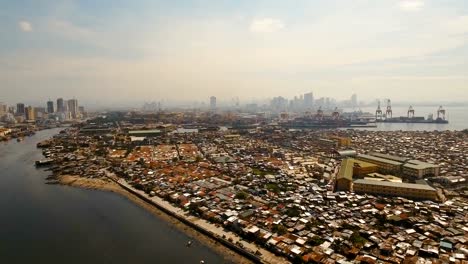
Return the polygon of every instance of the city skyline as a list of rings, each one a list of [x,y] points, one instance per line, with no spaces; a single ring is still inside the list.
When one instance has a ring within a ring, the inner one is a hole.
[[[25,94],[43,101],[51,94],[59,94],[67,98],[80,97],[82,101],[109,104],[116,102],[153,100],[182,101],[196,100],[203,101],[214,95],[220,100],[237,97],[244,101],[254,98],[272,98],[279,95],[289,97],[310,91],[340,100],[347,99],[349,94],[356,93],[364,100],[369,101],[378,98],[391,98],[395,100],[446,101],[466,100],[468,93],[466,86],[468,65],[468,5],[461,1],[444,2],[415,0],[374,2],[366,1],[345,2],[337,1],[297,1],[292,7],[289,1],[274,2],[248,1],[222,2],[189,1],[185,3],[156,1],[142,1],[123,3],[108,2],[92,3],[73,1],[10,2],[2,5],[0,30],[7,38],[0,48],[0,80],[2,84],[2,101],[21,102]]]

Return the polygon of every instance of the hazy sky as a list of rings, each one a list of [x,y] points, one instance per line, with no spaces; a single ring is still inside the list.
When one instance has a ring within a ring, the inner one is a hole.
[[[0,10],[0,101],[12,102],[61,97],[76,97],[83,101],[166,100],[207,100],[212,95],[228,100],[233,97],[238,97],[245,102],[251,99],[280,95],[290,97],[312,90],[317,97],[326,96],[346,99],[355,91],[362,100],[388,97],[397,100],[468,100],[468,0],[431,1],[427,0],[342,0],[292,0],[282,1],[268,0],[156,1],[90,0],[82,1],[16,0],[1,2]]]

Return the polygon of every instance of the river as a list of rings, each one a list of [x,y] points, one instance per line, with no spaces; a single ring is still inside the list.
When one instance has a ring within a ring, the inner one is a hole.
[[[52,136],[59,131],[58,129],[41,131],[21,142],[11,141],[0,144],[0,226],[0,263],[198,263],[203,259],[207,263],[225,263],[224,257],[195,240],[192,247],[186,247],[186,242],[191,239],[184,233],[118,194],[102,191],[81,189],[65,186],[44,184],[44,179],[50,173],[36,168],[33,164],[35,160],[42,158],[40,150],[36,149],[36,143]]]

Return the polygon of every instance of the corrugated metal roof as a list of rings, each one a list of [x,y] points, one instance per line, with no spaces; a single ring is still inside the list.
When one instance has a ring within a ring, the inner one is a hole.
[[[387,159],[377,157],[369,155],[363,154],[359,154],[357,158],[359,159],[360,158],[371,160],[378,161],[376,162],[381,162],[398,166],[401,166],[402,164],[402,163]]]
[[[359,180],[354,181],[354,184],[375,185],[389,187],[394,187],[412,189],[418,189],[422,190],[435,191],[435,189],[428,185],[418,184],[405,183],[393,182],[378,181],[358,179]]]

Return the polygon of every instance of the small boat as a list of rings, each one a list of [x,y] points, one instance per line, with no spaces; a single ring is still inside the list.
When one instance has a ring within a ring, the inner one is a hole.
[[[52,159],[42,159],[44,160],[39,160],[35,161],[35,164],[37,167],[42,166],[46,166],[52,164],[54,160]]]
[[[22,137],[18,137],[17,140],[17,142],[19,142],[23,141],[23,138]]]
[[[192,241],[190,240],[188,241],[186,246],[189,247],[192,245]]]

